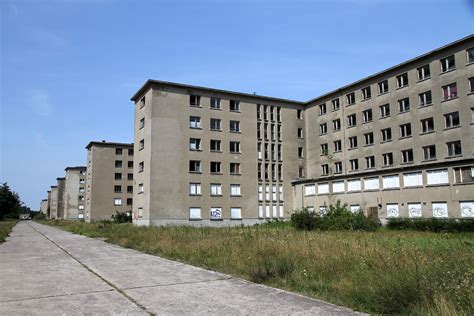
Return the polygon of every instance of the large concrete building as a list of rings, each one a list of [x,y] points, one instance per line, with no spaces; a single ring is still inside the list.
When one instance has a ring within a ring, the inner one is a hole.
[[[56,218],[59,219],[64,219],[65,209],[64,193],[65,189],[65,177],[58,177],[57,180],[57,209]]]
[[[87,159],[85,199],[85,220],[89,222],[104,219],[110,220],[112,215],[117,212],[131,212],[133,200],[133,169],[134,153],[133,144],[117,143],[101,141],[102,142],[90,142],[87,146]]]
[[[56,185],[50,187],[50,191],[48,191],[48,196],[50,196],[50,211],[49,218],[52,219],[58,219],[58,188]]]
[[[63,199],[64,203],[64,219],[73,220],[84,219],[85,209],[85,200],[86,178],[86,166],[77,166],[75,167],[67,167],[65,170],[66,173],[65,178],[65,183]]]
[[[47,199],[43,199],[40,204],[40,212],[42,213],[46,216],[48,212],[48,201]]]
[[[306,102],[301,102],[148,79],[132,98],[135,103],[135,158],[134,223],[141,225],[183,224],[202,225],[220,225],[249,224],[277,218],[287,218],[295,208],[308,207],[321,211],[338,199],[349,204],[352,210],[361,209],[384,220],[389,217],[474,217],[474,36],[470,36]]]

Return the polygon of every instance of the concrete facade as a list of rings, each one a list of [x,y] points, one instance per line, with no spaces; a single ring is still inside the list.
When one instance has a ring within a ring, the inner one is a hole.
[[[85,204],[85,220],[89,222],[92,221],[105,219],[110,220],[112,215],[117,212],[131,212],[133,200],[133,144],[104,142],[90,142],[87,146],[87,158]]]
[[[65,211],[64,195],[65,189],[65,178],[63,177],[59,177],[61,178],[57,178],[57,213],[56,218],[61,219],[65,218],[64,217]]]
[[[50,214],[49,218],[54,219],[58,219],[58,190],[57,186],[51,186],[51,189],[49,193],[51,198],[50,207]]]
[[[51,215],[51,192],[49,189],[47,192],[47,208],[46,217],[49,219]]]
[[[84,166],[77,166],[75,167],[68,167],[65,169],[66,173],[65,178],[64,201],[64,206],[65,210],[63,219],[74,220],[81,220],[85,218],[85,207],[86,173],[87,168]]]
[[[47,215],[48,209],[48,201],[47,199],[43,199],[40,204],[40,212],[46,215]]]
[[[293,210],[304,206],[318,209],[339,199],[351,205],[353,210],[361,208],[382,219],[401,216],[422,217],[472,217],[474,206],[474,143],[473,139],[474,107],[474,36],[470,36],[309,101],[302,102],[153,80],[147,81],[132,98],[135,103],[134,141],[135,155],[134,223],[140,225],[158,225],[175,224],[220,226],[258,223],[266,220],[287,218]]]

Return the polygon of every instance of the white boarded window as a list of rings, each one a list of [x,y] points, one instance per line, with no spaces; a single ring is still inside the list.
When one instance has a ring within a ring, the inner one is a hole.
[[[357,213],[360,209],[360,205],[356,204],[352,204],[354,205],[350,205],[350,211],[353,213]]]
[[[370,178],[365,178],[364,181],[364,190],[378,190],[379,188],[379,178],[377,177],[374,177]]]
[[[321,206],[319,207],[320,215],[325,215],[327,212],[327,207],[325,206]]]
[[[444,184],[449,183],[448,170],[449,169],[440,169],[438,170],[431,170],[427,171],[427,184],[429,185]]]
[[[258,197],[259,201],[262,201],[263,199],[263,187],[264,186],[260,185],[258,187]]]
[[[328,194],[329,192],[329,183],[321,183],[319,184],[318,185],[318,190],[319,194]]]
[[[400,187],[399,180],[399,176],[397,175],[391,175],[389,176],[384,176],[383,179],[383,188],[385,189],[394,188],[398,188]]]
[[[394,218],[399,217],[399,209],[398,204],[392,203],[387,203],[386,207],[387,217],[388,218]]]
[[[277,205],[273,205],[272,208],[272,214],[273,218],[277,218],[278,216],[278,210]]]
[[[266,218],[270,218],[271,217],[270,214],[270,207],[271,206],[267,205],[265,207],[265,216]]]
[[[115,200],[114,198],[114,204],[115,206],[119,206],[122,205],[122,200],[120,198],[116,198]]]
[[[274,185],[272,187],[272,197],[273,201],[276,201],[277,199],[277,187],[278,186]]]
[[[446,202],[433,202],[432,205],[433,217],[440,218],[447,218],[448,216],[448,207]]]
[[[333,184],[333,192],[336,193],[343,192],[345,191],[344,186],[344,181],[333,181],[332,186]]]
[[[263,205],[259,205],[258,208],[258,214],[259,218],[263,218]]]
[[[199,183],[190,183],[189,186],[189,194],[192,195],[201,195],[201,184]]]
[[[280,218],[284,218],[284,209],[283,205],[279,205],[279,216]]]
[[[242,218],[241,213],[241,208],[239,207],[232,207],[231,210],[231,219],[240,219]]]
[[[460,204],[460,209],[461,217],[466,218],[474,217],[474,201],[461,201]]]
[[[308,212],[312,212],[311,213],[315,211],[315,208],[312,206],[307,206],[307,208]]]
[[[409,203],[407,204],[408,208],[408,214],[410,218],[415,218],[422,217],[422,207],[421,203]]]
[[[231,184],[230,186],[231,192],[231,196],[241,196],[241,189],[240,184]]]
[[[361,183],[360,179],[355,179],[351,180],[348,180],[347,183],[348,191],[360,191],[361,189]]]
[[[305,196],[314,195],[316,194],[316,189],[315,185],[306,185],[305,187],[304,185]]]
[[[80,204],[79,206],[78,204],[78,209],[80,210],[84,210],[84,205]]]
[[[284,199],[283,189],[283,185],[280,185],[279,188],[279,197],[280,201],[283,201]]]
[[[270,187],[267,185],[265,188],[265,194],[266,192],[265,197],[266,201],[270,201]]]
[[[201,219],[201,208],[194,207],[190,207],[192,208],[189,208],[189,218],[192,220]]]
[[[423,185],[422,174],[421,172],[415,172],[413,173],[409,173],[403,174],[404,187],[410,187],[421,186]]]
[[[220,195],[218,196],[222,195],[222,188],[221,184],[210,184],[211,194],[212,195]]]
[[[210,219],[213,220],[218,220],[222,219],[222,208],[220,207],[211,207],[210,212]]]

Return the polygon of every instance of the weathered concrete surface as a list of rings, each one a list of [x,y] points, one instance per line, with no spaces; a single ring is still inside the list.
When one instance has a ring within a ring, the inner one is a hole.
[[[100,240],[72,234],[58,229],[33,222],[20,222],[5,243],[0,246],[0,315],[117,314],[139,315],[154,314],[226,314],[319,315],[354,315],[353,311],[320,301],[280,290],[252,283],[225,275],[109,244]]]

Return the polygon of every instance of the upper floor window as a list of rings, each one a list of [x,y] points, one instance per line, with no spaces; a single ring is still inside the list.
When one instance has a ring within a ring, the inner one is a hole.
[[[474,93],[474,77],[472,77],[468,79],[469,83],[469,92]]]
[[[221,121],[220,119],[212,118],[210,120],[210,128],[211,130],[220,131],[221,129]]]
[[[414,161],[413,150],[411,149],[406,149],[408,150],[403,150],[401,151],[402,157],[402,162],[405,163],[409,163]]]
[[[442,72],[446,72],[455,69],[455,60],[454,55],[451,55],[440,60],[441,70]]]
[[[358,146],[357,141],[357,136],[353,136],[348,138],[349,142],[349,148],[352,149],[357,147]]]
[[[129,156],[133,156],[134,154],[134,150],[135,149],[132,148],[128,149],[128,154]]]
[[[240,101],[236,100],[230,100],[229,109],[231,111],[235,112],[239,112],[240,110]]]
[[[303,147],[298,147],[298,158],[303,158],[304,156],[304,151]]]
[[[390,106],[389,104],[386,104],[379,106],[380,112],[380,117],[382,118],[390,116]]]
[[[197,138],[190,138],[189,141],[189,149],[192,150],[201,150],[201,139]]]
[[[189,163],[189,172],[194,172],[198,173],[201,172],[201,161],[194,160],[190,160]]]
[[[365,145],[373,145],[374,143],[374,136],[373,132],[368,132],[370,133],[365,133],[364,135]]]
[[[430,69],[429,64],[427,64],[421,67],[417,68],[418,80],[422,80],[430,78]]]
[[[369,157],[365,157],[366,163],[366,167],[367,169],[374,168],[375,168],[375,156],[367,156]]]
[[[189,195],[201,195],[201,183],[189,183]]]
[[[196,116],[190,116],[189,121],[189,127],[192,128],[201,128],[201,118]]]
[[[146,98],[144,96],[140,101],[140,108],[143,108],[145,106],[146,102]]]
[[[230,187],[230,195],[233,196],[241,196],[241,188],[240,184],[231,184]]]
[[[335,119],[335,121],[334,119],[332,123],[333,125],[333,130],[336,131],[340,130],[341,128],[341,120],[339,119]]]
[[[419,96],[420,106],[424,106],[431,105],[432,103],[432,96],[431,91],[425,91],[427,92],[420,93]]]
[[[431,145],[427,146],[424,146],[422,147],[423,151],[423,156],[424,160],[432,160],[436,159],[436,149],[435,145]]]
[[[230,132],[240,132],[240,121],[235,121],[231,120],[230,123]]]
[[[405,124],[400,125],[400,137],[403,138],[410,137],[412,134],[411,128],[411,124],[409,123]]]
[[[240,142],[238,141],[230,141],[229,146],[231,154],[232,153],[240,153]]]
[[[145,126],[145,118],[141,118],[143,119],[140,119],[139,124],[139,129],[143,129]]]
[[[211,161],[210,164],[210,172],[213,173],[221,173],[221,162],[219,162]]]
[[[200,106],[201,96],[195,95],[190,95],[190,106],[195,106],[199,107]]]
[[[297,110],[297,118],[299,119],[303,119],[303,111],[301,110]]]
[[[382,153],[383,161],[384,166],[389,166],[393,165],[393,153],[384,153],[383,155]]]
[[[122,174],[120,173],[115,173],[114,177],[116,181],[117,180],[121,180],[122,178]]]
[[[408,73],[404,73],[400,75],[399,75],[396,77],[397,81],[397,87],[400,88],[407,86],[408,86]]]
[[[367,109],[369,110],[366,110],[362,112],[363,116],[363,122],[366,123],[372,121],[372,109]]]
[[[213,109],[221,109],[221,99],[216,97],[211,97],[210,102],[210,108]]]
[[[405,99],[398,100],[399,110],[400,113],[406,112],[410,110],[410,105],[409,98],[403,98]]]
[[[332,110],[335,111],[340,109],[340,102],[338,97],[337,99],[335,99],[331,101],[332,105]]]
[[[322,135],[327,134],[327,123],[324,123],[320,124],[320,134]]]
[[[261,113],[261,109],[262,105],[261,104],[257,104],[257,120],[261,120],[262,118]]]
[[[428,133],[434,131],[434,121],[432,117],[424,119],[420,120],[421,124],[422,133]]]
[[[350,160],[349,160],[351,171],[354,171],[359,169],[358,163],[358,159],[352,159]]]
[[[281,108],[279,107],[278,106],[276,110],[277,112],[277,122],[281,122]]]
[[[221,140],[219,140],[211,139],[210,142],[210,151],[220,152],[221,150]]]
[[[140,162],[139,165],[139,169],[138,167],[139,172],[143,172],[144,170],[144,162]]]
[[[383,94],[388,92],[389,91],[388,80],[386,80],[379,82],[378,85],[379,94]]]
[[[334,165],[335,169],[334,173],[337,174],[342,173],[343,169],[342,162],[338,161],[339,162],[335,162]]]
[[[115,160],[115,167],[118,168],[122,168],[122,161],[120,160]]]
[[[462,152],[461,141],[457,140],[459,141],[448,142],[446,143],[449,157],[462,155]]]
[[[369,86],[367,87],[366,87],[362,89],[361,88],[362,95],[362,99],[365,100],[370,99],[371,97],[371,87]]]
[[[303,130],[302,128],[298,128],[297,131],[297,137],[301,139],[304,138]]]
[[[326,103],[322,103],[324,104],[319,105],[319,115],[323,115],[326,114]]]
[[[356,114],[352,114],[347,116],[347,121],[348,127],[351,127],[356,125]]]
[[[453,84],[446,85],[442,87],[443,93],[443,99],[446,100],[452,99],[457,97],[457,84],[455,83],[451,83]]]
[[[320,145],[321,150],[321,154],[323,155],[327,155],[328,153],[328,144],[326,143],[324,143]]]
[[[450,113],[444,114],[446,128],[451,128],[456,127],[460,125],[460,121],[459,112],[454,112]]]
[[[230,174],[232,175],[236,175],[241,174],[240,167],[240,163],[232,163],[231,161],[230,166]]]
[[[467,56],[467,62],[470,63],[474,63],[474,47],[470,48],[466,50]]]
[[[116,148],[115,152],[117,156],[118,155],[122,155],[123,153],[123,149],[121,148]]]
[[[382,142],[387,142],[392,140],[392,137],[391,128],[381,129]]]
[[[338,141],[334,141],[334,152],[340,152],[342,149],[342,141],[340,140],[336,140]]]
[[[329,168],[328,164],[325,164],[321,165],[321,171],[322,175],[328,175],[329,173]]]
[[[346,99],[347,105],[351,105],[355,103],[355,93],[353,92],[351,93],[350,93],[346,95]]]
[[[143,139],[139,141],[139,150],[143,150],[144,148],[144,146],[145,140]]]

